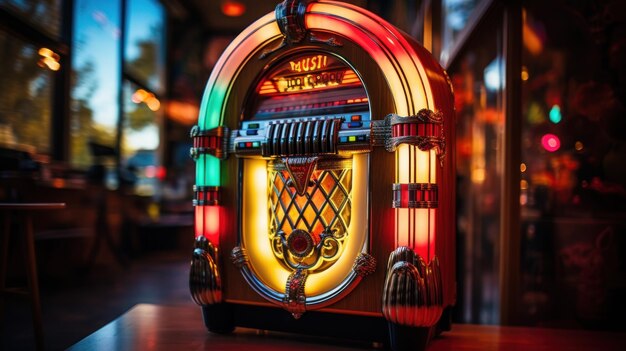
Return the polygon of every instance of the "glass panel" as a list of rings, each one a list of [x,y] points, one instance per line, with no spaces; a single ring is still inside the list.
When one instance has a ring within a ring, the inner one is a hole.
[[[457,118],[457,254],[458,269],[457,278],[459,295],[455,319],[461,322],[495,324],[499,322],[499,260],[501,200],[500,196],[503,177],[504,100],[503,29],[502,16],[490,19],[474,32],[465,52],[460,54],[449,70],[454,89]]]
[[[33,25],[55,37],[59,37],[61,25],[61,14],[62,0],[0,0],[0,7],[4,8],[20,17],[21,19],[29,22],[29,24]]]
[[[159,181],[165,177],[164,169],[161,165],[159,154],[161,117],[159,100],[152,95],[129,81],[125,81],[123,91],[125,102],[124,108],[125,114],[121,145],[122,180],[132,186],[138,195],[150,196],[157,195]]]
[[[365,112],[369,110],[367,94],[360,79],[351,67],[345,62],[325,53],[311,51],[280,61],[262,77],[256,88],[256,93],[250,100],[250,116],[245,117],[254,120],[265,120],[283,117],[304,117],[314,115],[326,115],[353,112],[351,113]],[[364,121],[369,120],[369,114],[363,113],[362,117]]]
[[[164,83],[165,61],[165,10],[158,0],[127,0],[127,29],[124,55],[125,59],[124,66],[126,72],[139,82],[157,93],[162,93],[165,87]]]
[[[601,3],[587,7],[584,2],[560,3],[529,1],[523,14],[522,111],[521,217],[522,225],[522,315],[524,323],[564,327],[579,327],[611,329],[624,329],[626,285],[626,182],[626,118],[626,87],[624,57],[626,38],[622,25],[614,25],[606,14],[623,12],[623,3]]]
[[[445,62],[449,59],[450,51],[454,46],[459,38],[459,35],[467,25],[472,18],[475,9],[482,3],[489,0],[443,0],[442,5],[442,15],[444,20],[442,27],[442,42],[441,61]]]
[[[117,129],[119,118],[118,98],[121,74],[119,61],[120,15],[121,7],[119,1],[76,0],[74,26],[72,73],[70,132],[70,162],[74,167],[83,168],[105,160],[93,158],[103,156],[104,150],[116,148]],[[104,148],[93,147],[96,145],[104,146]]]
[[[40,52],[46,56],[39,55],[40,49],[0,31],[0,145],[12,148],[17,148],[45,154],[50,151],[52,93],[53,75],[53,70],[58,70],[59,56],[47,49]]]

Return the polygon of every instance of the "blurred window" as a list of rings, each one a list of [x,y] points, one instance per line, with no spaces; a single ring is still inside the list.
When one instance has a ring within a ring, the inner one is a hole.
[[[59,68],[59,55],[46,48],[40,48],[12,36],[0,30],[0,145],[7,147],[45,154],[50,152],[51,140],[52,100],[54,74]]]
[[[60,37],[61,25],[61,12],[63,0],[0,0],[0,7],[16,15],[25,21],[52,36],[56,38]]]
[[[523,322],[527,324],[624,330],[626,307],[622,297],[626,295],[626,240],[626,160],[626,65],[624,59],[626,51],[626,20],[606,15],[610,13],[626,13],[624,2],[600,2],[591,7],[580,1],[564,4],[560,2],[528,1],[523,13],[521,78],[522,82],[521,181],[520,188],[522,252],[521,307]]]
[[[160,103],[156,96],[135,84],[125,80],[123,92],[124,96],[131,97],[125,101],[124,112],[124,124],[121,143],[122,153],[122,166],[127,175],[132,179],[134,190],[137,194],[149,196],[156,195],[158,181],[164,177],[163,170],[160,166],[159,155],[161,118]]]
[[[120,90],[121,66],[119,61],[120,23],[121,4],[119,0],[102,1],[96,0],[75,0],[75,8],[72,71],[70,132],[71,143],[70,148],[70,163],[77,168],[85,168],[99,161],[93,159],[93,149],[88,146],[93,143],[112,148],[117,146],[117,131],[119,118],[118,95]]]
[[[472,35],[465,50],[458,55],[448,71],[454,88],[457,125],[457,244],[458,260],[457,280],[459,295],[455,319],[467,323],[498,324],[500,309],[499,264],[501,212],[502,206],[501,194],[503,178],[504,110],[504,80],[503,25],[502,18],[494,16],[482,24]]]
[[[443,18],[442,29],[442,41],[441,62],[447,62],[450,58],[451,52],[458,43],[461,35],[470,22],[478,19],[476,12],[478,8],[486,5],[491,0],[442,0],[442,14]]]
[[[165,56],[165,10],[158,0],[127,0],[127,18],[124,54],[124,71],[135,80],[159,95],[164,92]]]

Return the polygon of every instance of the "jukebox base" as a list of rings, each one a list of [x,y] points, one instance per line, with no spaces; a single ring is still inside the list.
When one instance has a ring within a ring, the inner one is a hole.
[[[418,351],[425,350],[429,339],[432,335],[446,329],[436,326],[429,328],[418,328],[398,325],[394,323],[390,323],[382,317],[353,315],[313,311],[308,311],[297,321],[288,313],[281,309],[272,307],[224,303],[202,306],[203,317],[205,325],[210,332],[222,334],[232,332],[235,326],[256,329],[309,335],[313,336],[374,342],[382,343],[394,351],[409,350]]]

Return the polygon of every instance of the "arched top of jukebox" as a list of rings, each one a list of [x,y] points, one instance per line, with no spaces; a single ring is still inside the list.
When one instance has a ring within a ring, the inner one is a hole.
[[[424,108],[435,110],[451,101],[451,90],[445,74],[428,51],[395,27],[376,15],[357,6],[336,1],[319,0],[308,2],[301,19],[305,30],[313,34],[336,35],[351,41],[365,51],[379,67],[391,91],[395,111],[388,111],[403,115],[412,115]],[[276,13],[272,12],[264,16],[245,29],[226,49],[216,64],[208,81],[201,105],[198,124],[201,130],[208,130],[223,124],[225,102],[238,75],[247,62],[252,59],[259,59],[268,48],[269,44],[289,35],[282,32],[276,17],[278,13],[278,7]],[[373,120],[385,116],[372,116]]]

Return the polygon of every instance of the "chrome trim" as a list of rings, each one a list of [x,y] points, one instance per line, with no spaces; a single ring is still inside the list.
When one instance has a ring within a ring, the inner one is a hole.
[[[443,166],[443,161],[446,155],[446,145],[443,126],[443,117],[440,112],[436,112],[426,109],[422,109],[415,115],[405,117],[394,114],[389,114],[382,120],[372,121],[370,133],[371,146],[384,146],[388,152],[394,152],[399,145],[404,144],[412,145],[417,147],[422,151],[426,151],[435,149],[440,161],[441,166]],[[393,126],[397,124],[432,124],[440,126],[439,132],[439,136],[425,135],[393,136]]]
[[[196,304],[203,306],[218,303],[222,301],[222,285],[220,271],[218,261],[218,248],[215,246],[203,236],[198,236],[195,241],[191,264],[189,280],[189,287],[192,298]]]
[[[360,260],[362,255],[366,255],[374,258],[365,252],[368,244],[368,240],[366,240],[361,253],[356,257],[353,269],[343,281],[334,288],[325,293],[310,297],[305,297],[304,304],[307,310],[321,309],[332,304],[348,295],[360,282],[364,276],[363,273],[368,271],[357,268],[362,266],[356,262]],[[268,287],[259,279],[249,265],[246,257],[246,263],[239,268],[245,280],[253,290],[268,301],[283,308],[285,294],[284,294]],[[371,262],[367,257],[366,260]]]
[[[392,208],[438,208],[439,203],[438,200],[438,185],[435,183],[392,183]],[[405,185],[408,199],[407,200],[406,206],[402,206],[402,186]],[[423,199],[428,198],[428,201]]]
[[[397,324],[415,327],[431,327],[435,325],[441,316],[443,309],[443,291],[439,261],[436,256],[426,265],[423,259],[408,247],[400,247],[390,254],[387,269],[383,292],[382,303],[383,315],[389,321]]]
[[[343,120],[339,118],[317,118],[313,119],[275,120],[269,122],[265,131],[265,135],[260,141],[261,151],[261,155],[265,157],[276,156],[305,156],[328,155],[337,154],[339,150],[338,143],[338,136]]]
[[[193,189],[194,197],[192,201],[192,206],[214,206],[220,204],[220,186],[201,186],[193,185]],[[202,196],[199,195],[202,194]]]
[[[193,147],[190,148],[189,153],[190,157],[195,161],[201,154],[208,154],[216,157],[220,159],[226,159],[228,155],[228,146],[230,133],[228,127],[221,126],[208,130],[202,130],[198,125],[194,125],[190,132],[190,136],[193,140]],[[209,144],[208,140],[215,139],[216,147],[202,146],[198,144]],[[204,140],[204,143],[200,142]]]
[[[246,250],[240,246],[237,246],[232,249],[230,257],[232,262],[238,269],[242,269],[244,267],[248,267],[249,263],[249,258],[248,258]]]

